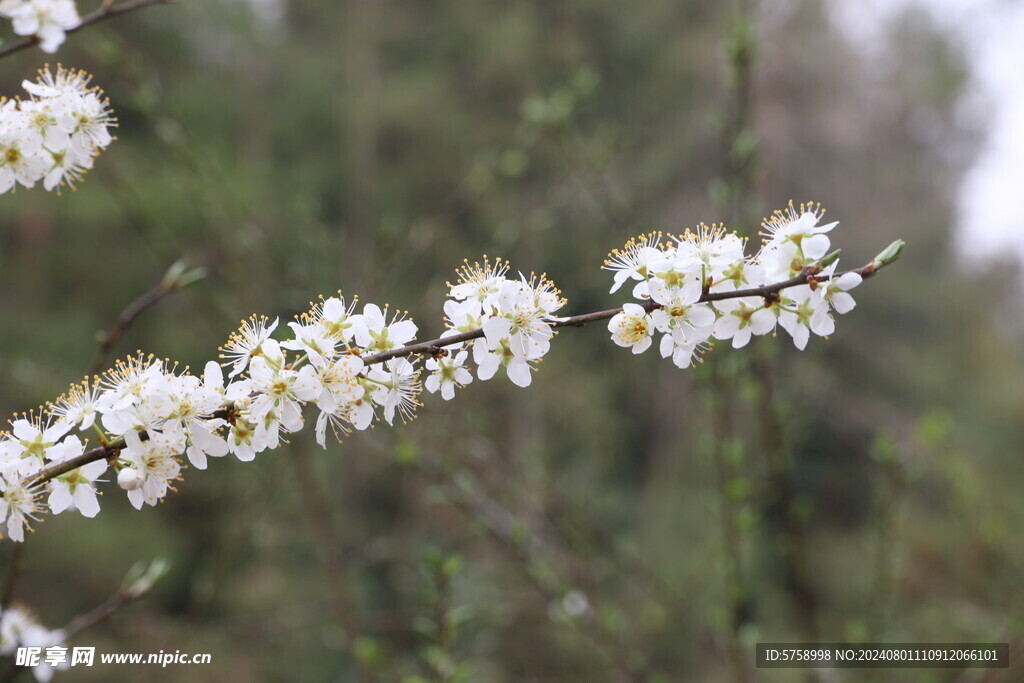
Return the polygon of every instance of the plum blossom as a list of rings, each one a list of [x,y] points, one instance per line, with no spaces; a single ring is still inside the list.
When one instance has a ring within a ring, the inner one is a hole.
[[[50,493],[47,502],[53,514],[58,514],[67,509],[76,509],[85,517],[94,517],[101,511],[95,488],[95,484],[107,469],[108,465],[105,460],[97,460],[60,476],[50,481]],[[65,454],[67,458],[81,455],[84,450],[77,436],[69,436],[66,442],[73,442],[73,447]]]
[[[14,32],[19,35],[38,37],[41,50],[53,54],[65,42],[66,32],[79,26],[81,22],[74,0],[3,0],[0,4],[0,15],[12,19]]]
[[[634,354],[641,354],[651,346],[654,329],[653,322],[645,309],[636,303],[627,303],[622,306],[622,311],[611,318],[608,325],[608,329],[612,334],[612,340],[619,346],[630,348]]]
[[[659,247],[663,235],[659,232],[646,234],[642,234],[629,240],[622,249],[614,249],[605,261],[602,268],[614,272],[613,283],[609,293],[614,293],[628,280],[646,280],[648,267],[664,258],[666,253]]]
[[[51,191],[65,185],[72,187],[93,165],[95,157],[113,141],[110,131],[117,123],[102,92],[88,84],[92,78],[84,72],[59,68],[53,73],[47,67],[40,71],[36,81],[23,81],[22,86],[31,96],[27,99],[10,99],[0,104],[0,193],[7,192],[19,184],[29,189],[42,180],[45,190]],[[13,7],[18,11],[61,0],[33,0],[19,4],[17,0],[3,0],[0,9]]]
[[[221,348],[221,358],[226,359],[225,366],[229,365],[233,368],[228,378],[234,378],[247,369],[251,357],[262,354],[262,344],[271,338],[272,334],[278,326],[278,318],[271,322],[266,316],[254,316],[242,321],[239,329],[230,336],[226,345]]]
[[[455,395],[455,389],[464,387],[473,381],[473,375],[464,367],[469,353],[465,350],[460,350],[452,356],[445,355],[438,358],[431,358],[426,361],[425,367],[431,373],[425,381],[424,386],[431,394],[440,391],[443,400],[452,400]]]
[[[367,376],[375,385],[371,395],[374,402],[383,407],[384,419],[392,425],[396,412],[406,421],[410,420],[419,404],[417,397],[420,392],[419,374],[406,358],[394,358],[385,362],[384,367],[374,366]]]
[[[179,478],[181,466],[176,456],[180,451],[180,445],[164,435],[153,435],[143,442],[138,432],[131,430],[124,435],[125,447],[122,451],[122,459],[142,477],[141,485],[126,489],[129,501],[137,509],[141,509],[143,504],[154,506],[165,496],[172,482]],[[120,485],[122,479],[119,473],[118,481]]]
[[[488,381],[502,369],[514,385],[527,387],[561,327],[605,320],[613,342],[640,355],[658,339],[660,354],[682,369],[698,363],[717,338],[739,348],[781,326],[802,350],[812,335],[827,336],[836,328],[832,313],[845,314],[856,306],[850,292],[868,275],[899,257],[903,242],[895,242],[861,270],[837,273],[836,253],[824,258],[833,224],[820,225],[819,207],[790,208],[765,221],[766,238],[757,257],[744,255],[744,241],[720,225],[704,225],[663,243],[661,233],[637,237],[612,254],[604,268],[613,271],[613,292],[632,280],[634,300],[618,309],[568,318],[556,317],[567,301],[545,275],[510,277],[507,261],[464,262],[444,304],[445,331],[437,341],[413,344],[418,326],[404,315],[368,302],[357,314],[357,301],[338,296],[320,300],[286,326],[291,338],[277,340],[278,321],[253,315],[227,339],[218,362],[207,362],[200,377],[142,351],[121,361],[100,376],[77,383],[42,411],[11,420],[11,432],[0,433],[0,523],[12,540],[23,541],[25,528],[47,509],[55,515],[74,509],[91,518],[100,511],[96,487],[109,466],[115,467],[117,483],[137,510],[160,501],[182,475],[185,456],[195,469],[206,469],[208,458],[233,454],[243,463],[282,445],[282,435],[302,429],[305,409],[316,411],[315,441],[325,447],[328,427],[336,437],[369,428],[380,414],[389,425],[414,418],[422,387],[448,401],[475,378]],[[0,128],[19,119],[24,128],[18,141],[54,152],[103,141],[84,117],[72,118],[59,101],[86,88],[87,76],[59,70],[56,76],[47,72],[27,88],[41,107],[0,107],[10,117]],[[81,433],[98,434],[100,447],[87,451]],[[421,386],[419,363],[423,358],[427,377]],[[80,466],[64,472],[70,460]],[[38,499],[48,491],[45,507]],[[222,366],[230,368],[226,382]]]
[[[388,311],[387,305],[382,309],[374,303],[364,305],[363,314],[350,317],[356,343],[362,348],[371,352],[385,352],[407,344],[415,338],[417,332],[417,328],[414,322],[405,318],[404,314],[398,313],[394,315],[391,322],[387,323]]]

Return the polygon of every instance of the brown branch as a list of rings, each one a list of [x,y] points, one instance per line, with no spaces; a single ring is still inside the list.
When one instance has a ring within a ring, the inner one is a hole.
[[[78,633],[109,618],[123,607],[144,597],[145,593],[134,593],[122,589],[88,612],[78,615],[71,620],[65,628],[66,639],[69,639]]]
[[[115,5],[106,0],[100,8],[82,18],[81,23],[76,27],[65,32],[69,34],[74,33],[90,25],[155,4],[170,4],[175,0],[129,0]],[[14,53],[37,45],[41,41],[37,35],[23,37],[0,48],[0,59]]]
[[[75,457],[47,467],[26,480],[26,486],[35,487],[73,470],[101,459],[114,460],[125,446],[124,439],[97,447]],[[381,363],[389,359],[417,354],[433,355],[447,346],[483,337],[483,328],[419,343],[364,357],[364,364],[369,365]],[[795,277],[775,284],[735,291],[704,293],[698,301],[703,302],[756,296],[769,297],[781,290],[809,283],[828,280],[829,276],[817,275],[816,266],[809,266]],[[880,255],[863,267],[830,276],[837,279],[848,272],[856,272],[866,279],[897,259],[903,242],[896,242]],[[564,318],[554,323],[553,327],[580,327],[590,323],[609,319],[621,311],[622,307]],[[229,403],[209,417],[227,418],[233,410],[233,404]],[[649,311],[660,307],[657,303],[648,300],[639,304]],[[140,436],[144,441],[149,436],[144,432],[140,432]]]
[[[111,351],[126,332],[137,317],[147,309],[155,305],[168,296],[184,288],[194,280],[187,277],[180,277],[184,272],[182,262],[177,262],[161,280],[148,291],[129,304],[119,315],[113,329],[104,335],[99,345],[94,361],[90,367],[89,374],[99,373],[104,367]],[[202,271],[193,271],[194,274]]]
[[[155,582],[156,578],[152,578],[142,583],[135,582],[123,584],[117,592],[95,608],[72,618],[62,630],[64,634],[63,639],[64,643],[82,631],[110,617],[123,607],[144,597],[149,594]],[[13,662],[0,676],[0,683],[8,683],[17,679],[28,667]],[[152,571],[155,564],[151,564],[147,573]],[[18,549],[24,546],[20,543]]]
[[[806,268],[799,274],[791,279],[769,285],[739,290],[716,292],[704,292],[697,302],[708,302],[747,297],[768,297],[784,289],[807,284],[812,280],[818,282],[831,279],[827,276],[819,276],[812,265]],[[445,337],[413,344],[373,355],[362,357],[366,365],[383,362],[390,359],[415,354],[432,355],[447,346],[484,337],[482,328]],[[610,319],[624,309],[622,307],[569,317],[553,323],[552,327],[581,327],[590,323]],[[862,267],[831,276],[836,279],[849,272],[857,273],[866,278],[872,276],[882,267],[889,264],[876,259]],[[648,300],[638,304],[650,311],[661,307],[655,302]]]

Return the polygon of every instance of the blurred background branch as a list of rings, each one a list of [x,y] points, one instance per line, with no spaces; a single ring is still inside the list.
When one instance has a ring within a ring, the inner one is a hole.
[[[179,260],[172,265],[158,283],[127,306],[119,315],[115,325],[109,332],[97,334],[99,345],[88,374],[97,374],[106,368],[111,352],[138,316],[146,310],[154,306],[166,297],[196,283],[206,277],[205,267],[189,268],[185,261]]]
[[[156,4],[170,4],[176,0],[127,0],[116,4],[111,0],[103,0],[102,5],[95,11],[82,17],[80,24],[76,28],[66,31],[70,34],[77,32],[91,25]],[[0,45],[0,59],[25,49],[38,45],[40,39],[36,36],[28,36],[10,42],[4,45]]]

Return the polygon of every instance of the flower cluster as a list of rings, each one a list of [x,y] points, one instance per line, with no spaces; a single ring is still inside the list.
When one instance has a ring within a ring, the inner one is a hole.
[[[502,368],[513,383],[521,387],[530,386],[534,367],[550,349],[550,340],[554,337],[553,323],[561,320],[553,315],[566,303],[552,282],[543,275],[532,275],[528,278],[521,273],[517,279],[505,277],[510,265],[499,258],[493,262],[485,257],[483,263],[466,263],[456,271],[460,279],[455,285],[449,284],[449,297],[444,306],[448,330],[442,335],[443,339],[480,329],[484,335],[469,342],[478,377],[481,381],[491,379]],[[430,392],[440,391],[446,400],[453,398],[455,389],[471,382],[473,377],[465,367],[470,354],[459,344],[451,344],[452,351],[438,350],[437,357],[427,361],[427,369],[432,371],[425,384]]]
[[[67,31],[77,28],[82,23],[74,0],[1,0],[0,5],[0,16],[11,19],[14,32],[19,35],[36,37],[42,50],[48,53],[54,53],[65,40]]]
[[[0,610],[0,655],[12,657],[20,647],[54,648],[65,648],[65,633],[61,630],[51,630],[39,624],[30,612],[16,605],[11,605]],[[31,670],[37,681],[45,683],[51,680],[55,669],[68,669],[67,659],[60,662],[53,662],[41,658]]]
[[[632,295],[642,303],[628,303],[607,324],[614,343],[640,354],[652,345],[655,332],[660,333],[659,352],[682,368],[688,367],[710,347],[713,339],[730,340],[734,348],[744,347],[752,336],[773,333],[778,325],[791,335],[797,348],[804,349],[812,332],[825,337],[835,330],[832,311],[845,314],[855,306],[848,291],[862,282],[856,271],[833,277],[838,261],[829,253],[829,233],[837,223],[820,224],[823,213],[819,205],[802,205],[798,208],[791,203],[785,211],[778,211],[763,222],[764,241],[758,255],[747,257],[743,240],[720,225],[703,225],[676,238],[654,233],[630,240],[623,249],[613,251],[603,267],[614,273],[611,292],[634,280]],[[801,277],[805,279],[785,287],[771,287]],[[746,297],[738,294],[744,290],[763,290]]]
[[[43,512],[42,489],[33,485],[33,478],[49,467],[58,467],[83,455],[86,445],[78,434],[97,433],[101,446],[118,444],[109,459],[97,459],[48,480],[45,507],[55,514],[74,508],[89,518],[100,512],[95,487],[110,465],[116,469],[116,481],[137,509],[158,503],[181,476],[184,457],[196,469],[206,469],[209,458],[233,454],[241,461],[252,461],[259,452],[278,447],[283,435],[303,429],[303,405],[313,402],[319,411],[316,429],[318,443],[324,445],[328,425],[338,435],[353,429],[367,429],[379,411],[390,425],[396,414],[408,420],[418,405],[420,385],[414,364],[404,357],[367,367],[362,357],[391,350],[410,342],[418,331],[411,320],[370,303],[355,314],[356,304],[334,297],[319,302],[289,325],[295,336],[281,343],[271,337],[278,324],[256,316],[244,321],[222,349],[228,379],[217,362],[208,361],[200,378],[166,361],[139,353],[120,362],[101,376],[76,385],[46,409],[11,420],[11,432],[0,435],[0,515],[12,540],[22,541],[25,528]]]
[[[0,195],[20,184],[30,189],[40,180],[48,191],[66,184],[72,187],[93,166],[94,158],[113,141],[109,129],[117,124],[102,91],[89,85],[91,76],[82,71],[67,70],[61,67],[53,74],[48,67],[40,71],[36,82],[24,81],[23,86],[30,95],[29,99],[6,100],[0,106]]]

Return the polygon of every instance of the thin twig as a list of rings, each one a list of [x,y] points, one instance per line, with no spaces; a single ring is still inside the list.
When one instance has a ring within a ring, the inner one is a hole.
[[[101,371],[104,367],[111,351],[128,329],[137,316],[169,295],[182,289],[182,285],[177,280],[168,282],[165,277],[148,291],[136,299],[123,310],[118,317],[115,326],[110,332],[105,334],[99,345],[94,361],[90,367],[89,374],[95,374]]]
[[[90,25],[155,4],[170,4],[175,0],[128,0],[119,4],[115,5],[108,1],[104,2],[100,8],[82,18],[81,23],[76,27],[65,32],[69,34],[76,32]],[[0,59],[14,53],[37,45],[42,40],[37,36],[27,36],[0,47]]]
[[[26,486],[37,487],[48,481],[87,464],[103,459],[114,460],[125,446],[123,438],[112,443],[99,446],[73,458],[55,464],[42,470],[26,480]],[[417,354],[432,355],[447,346],[483,337],[483,329],[470,331],[410,345],[364,357],[364,364],[369,365],[381,363],[389,359]],[[829,276],[816,274],[815,266],[805,268],[798,276],[775,284],[741,290],[721,292],[705,292],[700,298],[700,302],[759,296],[769,298],[781,290],[805,284],[827,280]],[[621,311],[622,307],[564,318],[554,323],[553,327],[579,327],[590,323],[609,319]],[[877,259],[866,265],[846,272],[855,272],[867,279],[891,261],[881,261]],[[233,403],[228,403],[209,417],[224,418],[229,416],[233,410]],[[648,312],[660,306],[651,300],[640,303]],[[143,441],[149,436],[143,431],[138,434]],[[830,277],[838,278],[846,273],[837,273]]]
[[[556,573],[553,563],[555,556],[554,548],[536,528],[530,528],[526,534],[520,531],[521,520],[485,492],[472,488],[464,488],[445,483],[442,488],[446,500],[471,520],[481,525],[486,534],[515,560],[515,565],[548,603],[563,599],[569,585],[564,578]],[[620,637],[594,613],[600,610],[591,609],[581,623],[583,634],[593,646],[609,655],[611,663],[622,679],[631,683],[639,683],[650,678],[649,665],[643,653],[630,651]],[[416,464],[415,471],[430,480],[446,482],[448,478],[444,470],[438,466],[421,462]],[[537,571],[540,566],[546,567],[549,571]]]
[[[143,597],[146,593],[137,593],[124,590],[120,590],[98,606],[87,612],[74,617],[65,628],[65,637],[69,639],[78,633],[98,623],[107,619],[123,607]]]

